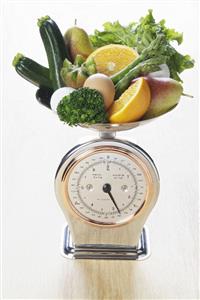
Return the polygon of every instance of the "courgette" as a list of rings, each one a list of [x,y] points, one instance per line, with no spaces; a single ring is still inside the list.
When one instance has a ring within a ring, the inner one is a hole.
[[[51,107],[50,103],[51,97],[54,92],[53,90],[47,88],[41,87],[43,88],[38,89],[36,93],[36,98],[40,104],[41,104],[50,109],[51,109]]]
[[[45,87],[52,88],[52,84],[50,79],[49,70],[49,69],[41,65],[29,58],[20,53],[18,53],[14,58],[12,63],[15,68],[15,69],[19,75],[28,81],[35,85],[39,87]]]
[[[62,68],[64,59],[68,57],[67,52],[63,37],[57,25],[49,16],[46,16],[39,19],[38,22],[40,33],[46,52],[48,60],[50,74],[50,78],[52,82],[53,88],[55,90],[63,86],[64,86],[60,73]]]

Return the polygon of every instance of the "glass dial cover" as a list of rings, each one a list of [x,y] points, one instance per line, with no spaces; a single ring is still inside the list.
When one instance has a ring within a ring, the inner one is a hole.
[[[126,222],[136,214],[140,210],[144,203],[148,190],[148,183],[144,168],[132,157],[116,151],[101,151],[89,155],[76,162],[69,172],[67,184],[67,190],[71,207],[80,217],[90,222],[100,224],[113,224]]]

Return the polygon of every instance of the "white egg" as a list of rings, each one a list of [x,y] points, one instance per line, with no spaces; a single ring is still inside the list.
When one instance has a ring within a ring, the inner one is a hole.
[[[76,89],[74,89],[70,87],[63,87],[58,89],[53,93],[53,95],[51,97],[50,103],[51,109],[55,112],[57,112],[57,107],[59,103],[62,99],[63,97],[68,95],[75,90]]]
[[[104,100],[105,109],[107,110],[112,104],[114,100],[115,93],[115,89],[114,85],[112,81],[109,77],[105,75],[100,73],[97,73],[88,77],[84,84],[84,87],[88,87],[89,88],[98,90],[102,95]]]

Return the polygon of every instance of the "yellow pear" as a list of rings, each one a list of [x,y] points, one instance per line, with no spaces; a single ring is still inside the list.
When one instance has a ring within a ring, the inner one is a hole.
[[[68,29],[64,36],[65,43],[67,48],[69,51],[72,61],[73,63],[76,57],[78,53],[80,55],[85,59],[93,52],[93,48],[91,44],[88,36],[85,30],[76,26],[72,27],[73,28]]]

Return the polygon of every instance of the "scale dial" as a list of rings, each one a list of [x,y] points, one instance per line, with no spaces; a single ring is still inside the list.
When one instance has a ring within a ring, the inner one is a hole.
[[[121,224],[125,223],[135,216],[142,207],[148,194],[148,187],[149,185],[147,171],[143,163],[137,158],[122,151],[116,150],[98,150],[78,159],[68,171],[66,183],[66,191],[69,203],[73,211],[82,218],[91,223],[106,225]]]

